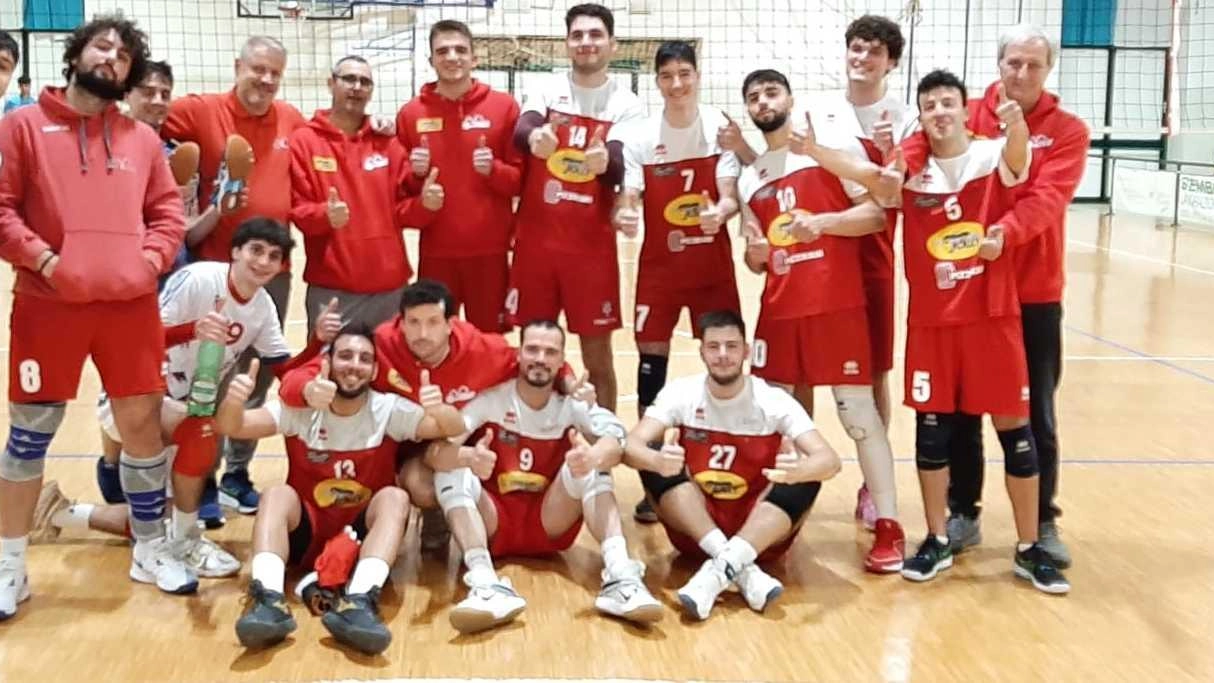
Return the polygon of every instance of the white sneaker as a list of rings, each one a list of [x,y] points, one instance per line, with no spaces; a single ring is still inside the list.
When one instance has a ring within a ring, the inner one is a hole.
[[[239,572],[242,563],[216,543],[203,535],[201,529],[194,528],[186,538],[174,540],[174,556],[181,561],[200,578],[219,578],[233,576]]]
[[[450,624],[461,633],[472,633],[488,629],[511,621],[525,609],[526,601],[514,591],[508,578],[501,577],[498,582],[486,585],[472,586],[467,597],[453,608],[450,614]]]
[[[131,579],[145,583],[153,583],[164,592],[179,594],[190,594],[197,590],[198,581],[195,572],[175,555],[173,542],[166,537],[161,537],[153,540],[137,540],[134,544],[131,567],[129,573]]]
[[[28,578],[24,564],[16,558],[9,556],[0,556],[0,622],[13,617],[16,613],[18,604],[29,599],[30,593]]]
[[[709,616],[718,596],[729,586],[730,582],[723,569],[713,558],[705,561],[701,567],[677,593],[678,598],[689,615],[699,620],[705,620]]]
[[[644,564],[637,560],[631,560],[613,576],[609,570],[605,568],[602,573],[603,584],[600,592],[595,601],[595,607],[601,612],[642,624],[654,623],[662,619],[663,613],[660,603],[653,597],[642,580],[645,568]]]
[[[782,583],[766,573],[753,562],[735,574],[733,581],[750,607],[757,612],[761,612],[781,595],[783,591]]]
[[[42,543],[59,537],[60,529],[51,523],[52,517],[59,511],[69,507],[73,503],[63,495],[56,481],[50,480],[44,483],[35,507],[33,523],[29,536],[30,544]]]

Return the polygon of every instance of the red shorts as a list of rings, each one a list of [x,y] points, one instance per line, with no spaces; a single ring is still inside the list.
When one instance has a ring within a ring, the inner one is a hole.
[[[519,556],[544,556],[567,550],[575,541],[583,525],[580,518],[567,530],[554,538],[549,537],[543,526],[542,519],[543,494],[515,493],[500,495],[485,491],[497,510],[497,528],[490,541],[489,551],[494,557]]]
[[[954,326],[908,328],[904,386],[904,404],[919,412],[985,414],[1013,417],[1029,417],[1029,385],[1020,317],[1006,316],[976,323]]]
[[[697,326],[698,319],[703,313],[720,310],[728,310],[740,313],[740,304],[735,281],[732,277],[704,287],[679,289],[666,288],[655,284],[642,273],[638,278],[636,290],[636,301],[634,335],[636,342],[669,342],[678,320],[679,314],[685,305],[690,311],[695,336],[699,337],[700,332]]]
[[[867,311],[861,307],[786,320],[770,320],[760,314],[752,350],[752,372],[766,380],[786,385],[830,386],[841,385],[869,385],[872,380]]]
[[[84,361],[90,355],[99,372],[104,390],[111,399],[147,394],[163,394],[165,390],[162,368],[165,353],[164,338],[156,294],[151,294],[133,300],[117,302],[66,303],[18,294],[14,296],[10,321],[9,400],[16,403],[57,402],[73,400],[76,396]]]
[[[621,327],[620,306],[620,275],[615,253],[588,258],[580,255],[516,249],[510,273],[510,290],[506,297],[507,320],[513,325],[520,326],[537,319],[556,320],[563,309],[568,330],[579,335],[594,336],[603,335]]]
[[[870,344],[872,355],[872,373],[883,373],[892,369],[893,363],[895,291],[893,278],[880,279],[866,279],[864,284]]]
[[[758,498],[752,502],[740,504],[731,502],[726,504],[715,503],[712,499],[706,501],[709,514],[718,527],[727,538],[732,537],[742,528],[753,508],[763,498]],[[697,541],[663,524],[672,545],[682,554],[701,561],[707,557]],[[784,555],[794,542],[801,525],[797,523],[786,538],[769,547],[759,554],[757,561],[768,561],[777,559]]]
[[[302,499],[301,523],[288,535],[289,555],[287,564],[303,568],[308,571],[314,569],[315,560],[323,550],[327,541],[343,531],[346,526],[352,526],[361,541],[367,536],[366,507],[357,510],[341,509],[321,509]]]
[[[501,332],[507,330],[504,306],[508,287],[509,269],[507,255],[502,254],[453,258],[431,257],[423,254],[419,264],[419,278],[432,279],[444,283],[451,292],[457,303],[463,305],[465,319],[484,332]]]

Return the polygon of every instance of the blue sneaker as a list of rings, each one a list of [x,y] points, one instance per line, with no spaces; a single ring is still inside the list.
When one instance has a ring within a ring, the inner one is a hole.
[[[106,462],[104,458],[99,456],[96,467],[96,478],[99,489],[105,502],[111,504],[122,504],[127,502],[121,484],[119,468],[117,464],[112,465]]]
[[[259,504],[259,496],[250,479],[247,470],[242,469],[232,472],[228,472],[223,475],[220,481],[219,502],[224,506],[237,509],[241,514],[255,514]]]
[[[199,519],[203,521],[206,528],[212,530],[223,527],[226,522],[222,509],[218,501],[219,494],[213,474],[207,478],[201,498],[198,511]]]

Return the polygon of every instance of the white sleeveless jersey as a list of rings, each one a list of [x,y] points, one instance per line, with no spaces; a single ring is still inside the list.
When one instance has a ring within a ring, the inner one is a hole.
[[[227,343],[220,375],[225,375],[234,367],[239,356],[248,348],[253,347],[263,359],[274,361],[288,358],[291,353],[280,326],[274,302],[264,289],[259,289],[249,301],[242,301],[229,285],[229,264],[218,262],[197,262],[185,266],[170,277],[160,295],[160,314],[163,325],[167,327],[198,321],[215,308],[217,300],[223,300],[219,311],[230,320]],[[166,382],[169,396],[178,399],[185,399],[196,367],[200,342],[192,340],[167,350]]]
[[[700,104],[697,120],[687,129],[673,128],[665,119],[664,112],[660,111],[643,119],[631,121],[623,126],[615,138],[623,141],[625,168],[624,188],[645,190],[644,165],[663,164],[720,155],[716,167],[716,178],[737,178],[741,171],[741,164],[734,153],[722,150],[717,144],[717,130],[728,123],[720,109]]]

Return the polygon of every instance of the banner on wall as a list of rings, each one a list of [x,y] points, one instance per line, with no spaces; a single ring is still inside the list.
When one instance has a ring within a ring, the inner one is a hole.
[[[1179,197],[1178,214],[1178,219],[1183,222],[1191,222],[1214,226],[1214,176],[1204,175],[1180,174],[1178,180],[1178,193]]]
[[[1177,172],[1128,168],[1118,165],[1114,171],[1112,198],[1113,210],[1118,213],[1131,213],[1173,220],[1177,184]]]

